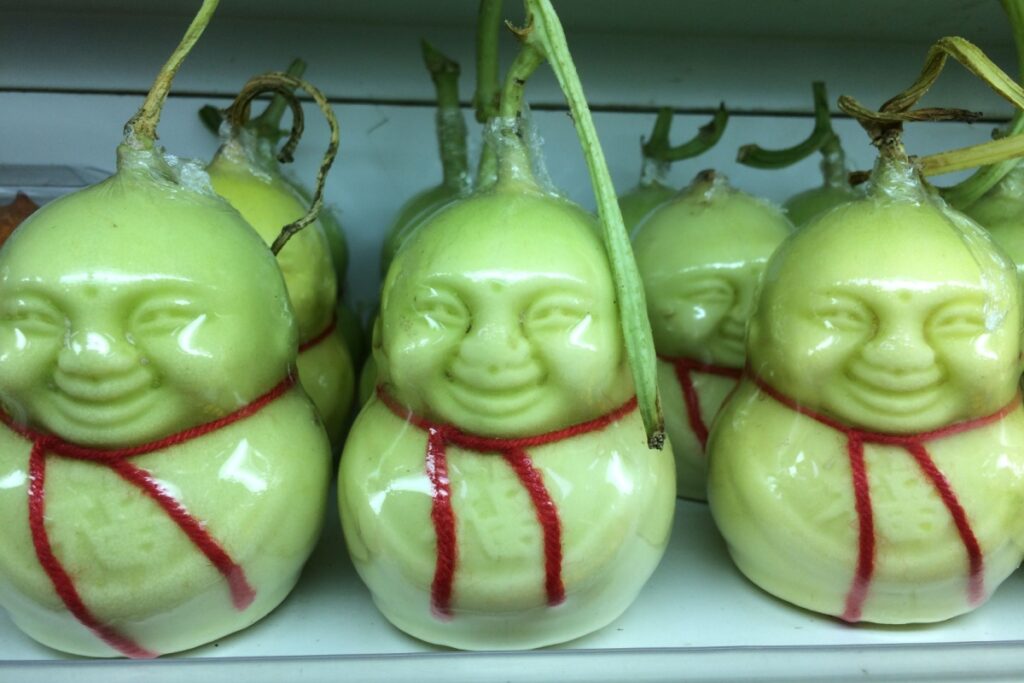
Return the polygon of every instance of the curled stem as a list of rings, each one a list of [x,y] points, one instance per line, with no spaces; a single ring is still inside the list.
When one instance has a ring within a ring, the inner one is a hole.
[[[966,179],[952,186],[941,189],[943,197],[956,208],[965,209],[978,200],[1005,177],[1018,163],[1018,159],[1010,159],[982,167]],[[1018,60],[1018,78],[1024,78],[1024,0],[1002,0],[1002,5],[1008,17],[1014,39]],[[1005,134],[1009,136],[1018,135],[1024,130],[1024,112],[1017,110]]]
[[[294,151],[304,131],[304,114],[301,104],[290,87],[283,84],[264,84],[264,89],[252,97],[248,97],[243,101],[240,93],[232,104],[225,111],[225,117],[233,128],[239,129],[247,125],[252,126],[253,122],[246,123],[251,102],[254,97],[267,92],[275,92],[275,98],[279,98],[291,108],[292,114],[292,123],[289,138],[278,153],[276,158],[283,163],[289,163],[293,161]],[[257,124],[255,130],[262,130]]]
[[[126,123],[124,132],[126,141],[137,148],[149,148],[157,138],[157,128],[162,110],[174,78],[181,65],[208,25],[220,0],[203,0],[202,5],[193,19],[181,41],[170,57],[161,69],[138,112]]]
[[[908,88],[883,104],[878,112],[868,109],[849,96],[840,96],[839,107],[855,118],[871,136],[876,145],[892,132],[901,130],[903,122],[947,120],[968,121],[975,120],[980,115],[965,110],[936,108],[911,110],[936,81],[949,57],[953,58],[1019,109],[1024,109],[1024,89],[985,56],[981,50],[965,39],[958,37],[945,37],[936,42],[928,52],[923,69],[915,82]],[[989,164],[1018,156],[1023,152],[1015,145],[1004,139],[966,148],[944,152],[919,159],[919,166],[926,168],[929,175],[939,175],[953,169],[961,170],[981,160]]]
[[[671,146],[669,139],[669,131],[673,114],[670,108],[660,108],[651,135],[642,147],[643,157],[658,163],[669,163],[698,156],[711,149],[721,138],[725,130],[729,116],[722,102],[710,122],[699,128],[695,136],[689,140],[676,146]]]
[[[806,140],[788,148],[771,150],[765,149],[755,144],[741,145],[737,155],[737,161],[747,166],[764,169],[777,169],[789,166],[800,161],[816,151],[823,150],[827,145],[838,146],[838,139],[832,128],[825,82],[815,81],[812,85],[815,125],[810,135]]]
[[[443,54],[426,41],[422,41],[422,49],[424,62],[435,86],[438,107],[437,118],[437,134],[442,165],[444,185],[460,191],[466,184],[468,164],[466,145],[466,127],[462,115],[458,89],[458,79],[461,71],[458,63]]]
[[[313,196],[309,210],[303,217],[283,227],[271,246],[271,251],[277,255],[292,236],[316,220],[323,203],[323,191],[327,173],[333,163],[338,149],[339,139],[338,123],[327,99],[320,90],[302,80],[283,73],[273,72],[255,76],[247,82],[228,109],[228,117],[233,121],[244,122],[249,105],[253,99],[266,92],[276,92],[297,102],[292,90],[300,88],[308,93],[316,103],[325,117],[330,128],[330,141],[318,171]]]
[[[281,135],[280,125],[286,107],[290,107],[294,117],[296,109],[294,103],[294,98],[290,99],[282,93],[275,93],[269,105],[261,114],[250,121],[248,125],[256,132],[258,136],[276,141]],[[303,78],[307,66],[303,59],[293,59],[285,73],[289,76],[299,79]]]
[[[578,75],[569,52],[562,26],[549,0],[524,0],[528,16],[528,26],[524,40],[535,47],[550,63],[568,103],[590,174],[614,282],[627,355],[633,376],[639,407],[651,448],[661,448],[664,443],[664,421],[657,389],[657,373],[655,349],[647,312],[644,291],[632,250],[629,236],[624,226],[616,195]]]

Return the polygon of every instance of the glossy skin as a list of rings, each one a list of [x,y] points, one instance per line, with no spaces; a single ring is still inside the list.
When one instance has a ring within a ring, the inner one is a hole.
[[[429,603],[436,553],[429,482],[424,469],[426,433],[408,426],[373,397],[356,420],[342,458],[339,492],[343,528],[355,564],[385,616],[400,628],[424,640],[466,649],[527,648],[568,640],[606,625],[627,607],[655,567],[666,545],[673,510],[674,478],[670,451],[647,451],[639,415],[634,412],[603,430],[528,449],[557,507],[562,522],[566,603],[554,609],[546,607],[541,531],[527,493],[508,465],[498,456],[449,448],[448,469],[459,537],[451,620],[434,618]],[[386,390],[417,414],[482,435],[505,437],[534,435],[596,418],[626,403],[632,392],[606,259],[591,217],[572,204],[545,194],[499,188],[449,206],[414,234],[397,255],[384,287],[377,364]]]
[[[861,198],[861,194],[848,185],[826,185],[796,194],[784,203],[784,209],[787,216],[795,226],[802,227],[819,215],[841,204]]]
[[[618,201],[626,231],[632,234],[643,219],[653,210],[662,204],[672,199],[677,193],[674,189],[655,180],[647,183],[640,183],[636,187],[620,196]]]
[[[1019,165],[984,196],[963,211],[991,232],[993,238],[1014,262],[1017,268],[1018,280],[1024,284],[1024,169]]]
[[[777,208],[732,188],[720,177],[712,182],[698,181],[649,214],[634,234],[634,248],[644,285],[656,348],[660,355],[675,358],[682,357],[729,368],[742,368],[745,361],[745,333],[759,280],[768,258],[793,228]],[[667,430],[676,456],[677,492],[683,497],[705,500],[707,458],[689,423],[682,390],[673,364],[659,359],[659,383],[664,404]],[[695,372],[691,376],[699,398],[704,425],[710,426],[722,402],[736,384],[731,378]]]
[[[272,243],[283,226],[303,216],[307,207],[260,148],[243,136],[226,141],[208,169],[214,189],[234,206],[268,244]],[[276,257],[284,276],[299,328],[299,344],[304,343],[318,336],[330,323],[336,307],[337,287],[328,242],[322,226],[317,220],[292,238]],[[339,325],[323,342],[299,354],[297,365],[301,382],[320,412],[334,447],[340,448],[353,396],[355,384],[354,369]]]
[[[459,190],[443,183],[417,193],[406,201],[400,208],[394,222],[385,235],[381,250],[381,273],[385,276],[399,248],[415,229],[439,209],[458,198]]]
[[[85,446],[113,448],[142,444],[221,417],[253,401],[285,378],[294,357],[295,326],[279,272],[264,246],[232,209],[215,198],[151,177],[129,154],[123,170],[108,180],[50,204],[25,223],[0,251],[0,396],[8,413],[31,428]],[[177,447],[132,458],[203,523],[246,572],[258,595],[245,612],[233,609],[224,579],[162,510],[106,467],[49,456],[46,477],[46,520],[51,542],[89,610],[151,650],[163,653],[194,647],[249,625],[272,609],[290,591],[318,533],[326,490],[329,447],[307,399],[296,388],[250,418]],[[77,654],[106,657],[116,654],[66,611],[36,557],[26,519],[28,441],[0,427],[0,544],[0,598],[18,626],[45,645]]]
[[[830,211],[785,244],[771,261],[748,338],[751,365],[768,384],[814,412],[866,431],[916,434],[993,414],[1013,400],[1020,371],[1020,301],[1011,266],[976,224],[922,195],[916,201],[865,199]],[[858,528],[845,435],[766,397],[750,380],[745,380],[717,420],[710,444],[709,500],[713,514],[740,569],[755,583],[789,602],[828,614],[841,615],[857,561]],[[935,622],[969,610],[965,550],[947,509],[906,449],[868,444],[865,453],[876,534],[875,574],[863,610],[863,620],[882,623]],[[1024,550],[1024,525],[1018,512],[1024,500],[1024,411],[1020,407],[991,425],[927,442],[926,447],[964,509],[983,551],[986,596],[1019,564]]]

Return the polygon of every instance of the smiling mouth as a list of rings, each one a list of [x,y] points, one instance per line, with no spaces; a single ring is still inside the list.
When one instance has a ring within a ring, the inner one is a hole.
[[[468,382],[455,375],[449,375],[448,385],[452,398],[463,409],[472,413],[493,417],[509,417],[524,412],[537,403],[537,396],[542,390],[543,381],[540,376],[527,382],[520,381],[504,384],[496,382],[489,385]]]
[[[926,371],[903,375],[873,370],[850,368],[845,374],[850,395],[856,402],[873,411],[903,416],[918,414],[926,410],[934,404],[940,396],[944,378],[942,373],[937,367]]]
[[[75,425],[99,428],[110,428],[130,423],[149,410],[155,398],[150,378],[141,374],[99,381],[85,380],[59,375],[54,377],[53,405],[64,418]]]

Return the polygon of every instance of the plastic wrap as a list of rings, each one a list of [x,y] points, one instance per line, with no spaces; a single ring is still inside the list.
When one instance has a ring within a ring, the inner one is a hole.
[[[377,390],[354,423],[340,464],[339,491],[341,519],[352,561],[384,616],[399,628],[423,640],[465,649],[519,649],[566,641],[602,627],[627,609],[658,563],[667,545],[673,512],[674,478],[671,451],[649,451],[630,379],[608,263],[594,219],[581,208],[535,185],[526,152],[516,135],[499,140],[499,178],[494,186],[443,208],[409,237],[395,258],[383,287],[381,317],[374,350],[379,377]]]
[[[1017,387],[1021,366],[1021,299],[1011,265],[980,227],[927,192],[908,162],[883,158],[876,167],[867,198],[831,210],[791,237],[771,260],[748,334],[748,373],[717,419],[710,440],[709,502],[739,570],[762,588],[794,604],[848,620],[895,624],[944,620],[983,603],[1020,562],[1024,545],[1024,418]]]
[[[329,244],[318,219],[292,237],[277,256],[294,310],[299,332],[299,354],[297,363],[299,378],[322,416],[333,444],[339,450],[355,392],[355,373],[346,342],[339,327],[336,309],[337,287]],[[283,227],[305,215],[308,207],[301,197],[280,173],[270,142],[243,128],[235,133],[229,133],[208,169],[214,189],[234,206],[268,244],[272,243]]]
[[[329,446],[308,399],[291,378],[297,332],[280,273],[264,244],[229,206],[213,194],[197,165],[166,158],[158,151],[120,147],[118,173],[103,182],[49,203],[25,222],[0,251],[0,399],[3,404],[0,465],[0,601],[21,630],[50,647],[81,655],[147,657],[190,648],[248,626],[275,607],[293,586],[320,530],[328,478]]]
[[[759,279],[770,255],[793,229],[778,207],[733,188],[723,175],[706,170],[674,198],[653,211],[638,227],[634,237],[634,248],[647,299],[649,315],[658,356],[659,389],[664,403],[666,426],[676,459],[677,489],[681,496],[704,501],[707,463],[705,448],[708,430],[723,400],[734,388],[744,365],[745,332]]]

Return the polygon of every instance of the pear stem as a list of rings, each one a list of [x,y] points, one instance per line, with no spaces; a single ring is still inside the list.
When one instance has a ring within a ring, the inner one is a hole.
[[[787,167],[802,160],[811,154],[828,146],[833,150],[838,146],[838,138],[832,128],[826,88],[825,83],[821,81],[812,82],[815,124],[810,136],[802,142],[788,148],[769,150],[754,144],[741,145],[737,155],[737,161],[747,166],[764,169],[777,169]]]
[[[459,191],[464,190],[468,182],[468,164],[466,144],[467,131],[459,100],[458,81],[460,74],[459,64],[443,54],[426,41],[422,41],[422,47],[424,62],[435,86],[437,101],[437,135],[443,174],[443,185]]]
[[[289,100],[283,93],[276,93],[267,107],[259,116],[252,119],[248,125],[261,137],[276,141],[281,135],[280,125],[285,109],[290,107],[294,116],[295,108],[292,100]],[[294,78],[302,79],[307,66],[304,60],[297,58],[290,63],[285,73]]]
[[[710,122],[699,128],[695,136],[689,140],[674,147],[670,144],[669,133],[673,112],[668,108],[660,108],[650,137],[642,146],[642,152],[645,159],[649,159],[659,164],[668,164],[672,162],[696,157],[710,150],[721,138],[725,130],[729,115],[722,102]]]
[[[185,59],[208,25],[219,3],[219,0],[203,0],[202,4],[179,44],[158,74],[140,109],[125,125],[125,142],[138,149],[150,148],[157,137],[157,128],[162,110],[174,78]]]
[[[956,208],[963,210],[970,206],[995,186],[1011,171],[1017,166],[1019,159],[1009,159],[981,167],[972,175],[959,183],[941,189],[942,196]],[[1024,78],[1024,0],[1002,0],[1002,5],[1008,17],[1014,39],[1018,60],[1018,78]],[[1005,137],[1018,135],[1024,132],[1024,112],[1017,110],[1005,133]]]
[[[657,370],[655,350],[646,305],[644,291],[632,250],[629,236],[624,226],[615,191],[576,69],[569,51],[562,26],[549,0],[525,0],[528,22],[524,37],[527,44],[534,45],[549,61],[568,103],[590,174],[614,283],[628,361],[633,375],[639,410],[644,423],[650,448],[661,448],[664,444],[664,421],[657,389]]]
[[[1024,109],[1024,89],[984,55],[978,47],[961,37],[945,37],[936,42],[929,51],[920,75],[912,85],[883,104],[878,111],[868,109],[849,96],[840,96],[839,107],[855,118],[870,135],[876,145],[893,130],[900,131],[905,122],[948,120],[972,121],[980,117],[978,113],[957,109],[935,108],[912,109],[939,77],[949,57],[953,58],[1019,109]],[[1003,139],[968,148],[953,150],[922,158],[918,161],[920,168],[927,168],[930,175],[939,175],[953,169],[962,170],[978,163],[994,163],[1024,154],[1024,146]]]
[[[316,220],[323,203],[323,193],[326,175],[334,161],[339,146],[339,132],[337,120],[327,99],[322,92],[305,81],[279,72],[256,75],[248,81],[227,110],[229,119],[244,124],[251,100],[267,92],[276,92],[298,103],[292,91],[297,88],[304,90],[312,97],[325,117],[330,128],[330,140],[317,174],[314,192],[310,208],[303,217],[283,227],[271,246],[271,250],[276,256],[291,237]]]

